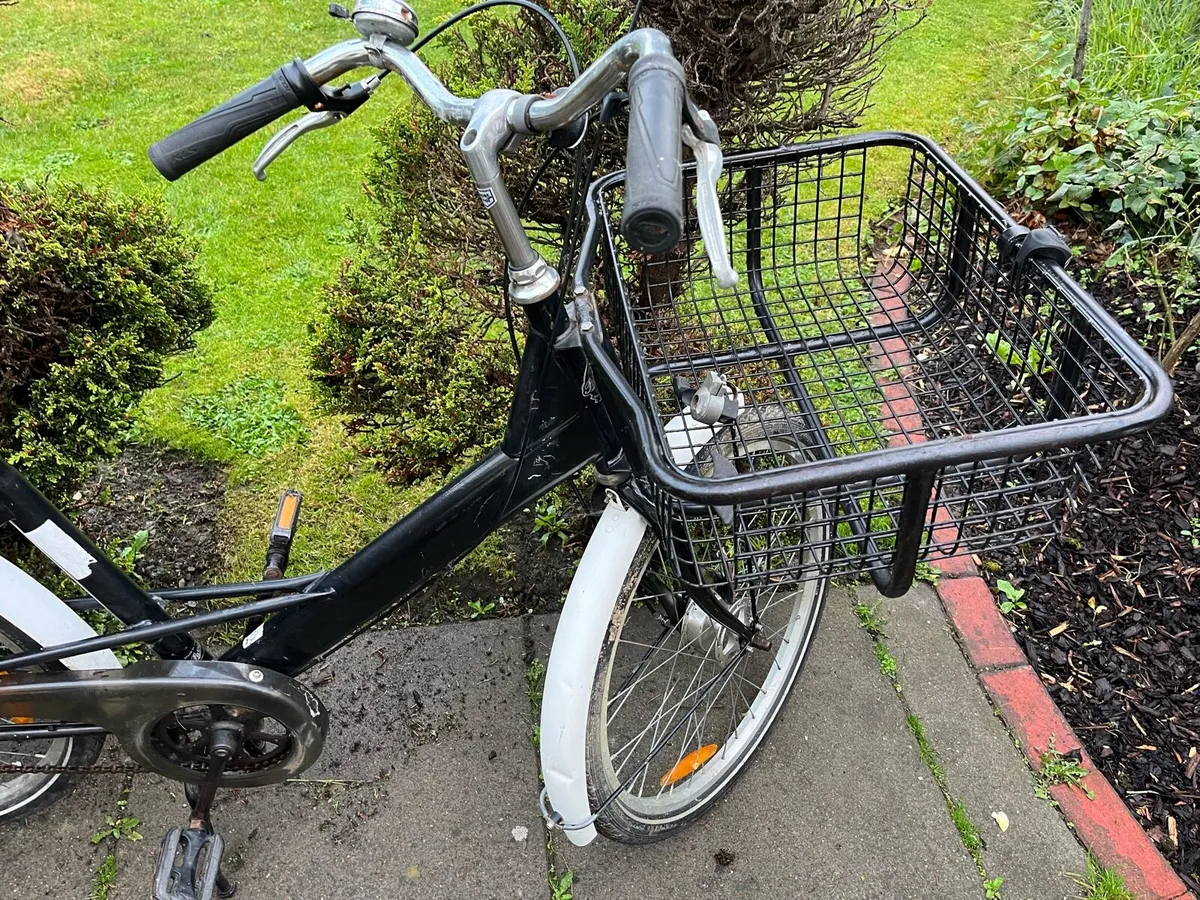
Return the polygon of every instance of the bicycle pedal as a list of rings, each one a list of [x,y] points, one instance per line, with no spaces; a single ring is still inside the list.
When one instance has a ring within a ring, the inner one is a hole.
[[[298,523],[302,500],[301,492],[294,489],[287,489],[281,496],[269,535],[263,578],[268,580],[283,578],[287,568],[290,551]]]
[[[166,834],[159,851],[154,880],[154,900],[211,900],[215,896],[225,898],[232,897],[236,889],[221,876],[220,864],[224,849],[223,839],[218,835],[199,828],[187,828],[175,827]]]

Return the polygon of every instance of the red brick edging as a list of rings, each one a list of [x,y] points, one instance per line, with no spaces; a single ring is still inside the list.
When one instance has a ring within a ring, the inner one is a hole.
[[[928,560],[942,572],[936,591],[967,655],[986,691],[1034,770],[1041,771],[1041,755],[1051,746],[1063,753],[1079,750],[1088,775],[1081,780],[1093,797],[1079,787],[1062,784],[1052,786],[1049,791],[1087,849],[1105,867],[1116,869],[1139,900],[1179,900],[1194,897],[1087,754],[1071,726],[1066,722],[997,608],[995,598],[970,557],[944,555],[935,551]],[[880,412],[884,426],[893,433],[891,444],[923,441],[919,410],[902,382],[881,384],[884,400]],[[894,261],[882,261],[871,286],[880,309],[871,319],[876,326],[907,315],[905,296],[914,281],[904,265]],[[899,372],[912,362],[903,339],[880,341],[881,356]]]
[[[968,557],[930,561],[944,572],[936,589],[970,662],[978,671],[980,680],[1035,771],[1041,768],[1041,754],[1051,746],[1064,753],[1079,749],[1088,774],[1081,781],[1092,794],[1091,800],[1082,788],[1063,784],[1051,786],[1050,793],[1087,848],[1100,863],[1121,873],[1128,888],[1141,900],[1171,900],[1194,897],[1127,808],[1125,804],[1088,755],[1071,726],[1066,722],[999,612],[993,594]]]

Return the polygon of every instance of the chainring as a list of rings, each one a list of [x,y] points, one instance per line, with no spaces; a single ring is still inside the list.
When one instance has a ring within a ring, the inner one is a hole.
[[[225,763],[225,772],[265,772],[285,761],[297,737],[276,719],[253,710],[212,705],[199,705],[181,708],[162,718],[151,727],[147,743],[160,755],[162,766],[179,765],[203,774],[210,768],[211,758],[208,753],[209,740],[214,724],[219,721],[233,721],[242,725],[244,730],[243,741],[237,754]]]
[[[146,660],[118,670],[10,674],[0,681],[0,716],[89,723],[108,730],[119,740],[133,764],[88,766],[0,765],[0,774],[152,772],[185,783],[202,783],[211,765],[207,749],[211,733],[217,722],[234,722],[242,727],[245,740],[237,755],[227,762],[219,783],[223,787],[248,787],[277,783],[299,774],[319,757],[328,725],[328,714],[317,696],[307,687],[281,673],[245,664],[217,661]]]

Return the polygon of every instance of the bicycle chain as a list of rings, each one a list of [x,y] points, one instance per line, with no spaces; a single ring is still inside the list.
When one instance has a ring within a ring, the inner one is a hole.
[[[49,765],[27,766],[16,764],[0,764],[0,774],[32,774],[36,775],[47,774],[103,775],[112,774],[132,774],[150,772],[146,768],[136,763],[82,765]]]
[[[17,774],[58,774],[91,775],[127,774],[150,773],[154,771],[133,761],[125,763],[95,764],[90,766],[69,764],[27,766],[19,764],[0,764],[0,775]],[[226,771],[235,772],[252,772],[266,768],[268,764],[242,761],[239,765],[227,765]],[[204,767],[190,765],[184,767],[199,771],[204,771]]]

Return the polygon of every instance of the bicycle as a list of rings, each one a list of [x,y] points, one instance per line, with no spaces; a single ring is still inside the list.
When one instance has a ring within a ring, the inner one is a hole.
[[[151,147],[151,160],[171,180],[294,109],[310,111],[270,139],[253,167],[257,176],[299,136],[344,120],[394,71],[439,118],[463,127],[460,149],[508,259],[507,296],[528,324],[510,418],[500,446],[331,572],[285,575],[302,498],[285,492],[271,528],[263,581],[144,592],[10,466],[0,461],[0,520],[11,524],[88,593],[65,602],[7,560],[0,567],[0,819],[19,820],[65,794],[71,776],[91,772],[110,732],[133,762],[98,770],[149,770],[186,784],[192,818],[162,840],[154,896],[168,900],[230,894],[209,809],[217,789],[272,784],[301,773],[320,756],[328,721],[321,699],[297,678],[472,549],[502,523],[590,465],[604,504],[567,596],[547,669],[540,724],[544,819],[579,845],[604,836],[633,843],[664,839],[692,822],[736,781],[780,714],[813,640],[831,577],[867,574],[881,592],[896,597],[911,586],[919,561],[1007,547],[1049,533],[1104,444],[1148,427],[1170,410],[1170,381],[1148,355],[1063,270],[1070,252],[1055,231],[1023,229],[932,141],[888,131],[723,157],[714,120],[693,104],[667,38],[653,29],[630,30],[565,88],[547,96],[495,89],[474,100],[453,96],[417,56],[418,16],[403,0],[360,0],[346,17],[361,36],[290,64]],[[524,137],[546,133],[575,156],[575,180],[556,268],[533,246],[499,168],[499,157]],[[870,233],[880,158],[906,159],[907,180],[882,251]],[[626,106],[629,120],[626,170],[595,178],[588,144]],[[227,622],[246,622],[241,640],[214,658],[192,633]],[[168,601],[254,598],[180,619],[169,613]],[[78,613],[101,606],[125,625],[117,634],[96,635]],[[122,667],[112,650],[146,643],[157,657]],[[379,72],[339,89],[325,85],[362,66]]]

